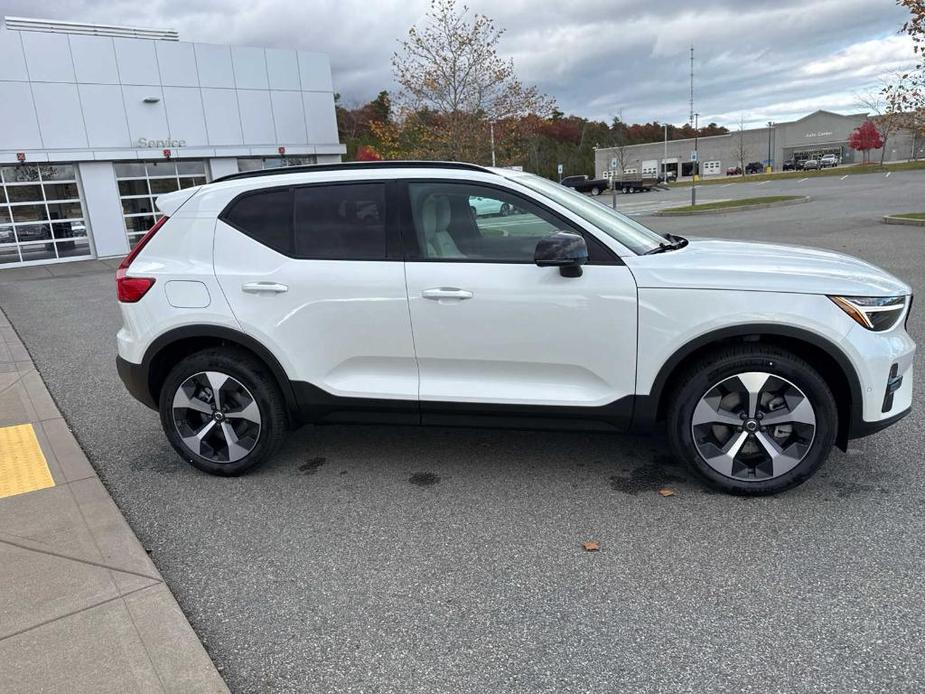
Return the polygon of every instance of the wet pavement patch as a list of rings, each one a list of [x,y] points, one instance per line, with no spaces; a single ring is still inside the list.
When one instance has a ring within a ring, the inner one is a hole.
[[[314,474],[326,461],[326,457],[315,457],[308,460],[298,468],[303,474],[310,475]]]
[[[440,482],[441,478],[436,474],[428,472],[421,472],[412,474],[408,481],[412,484],[422,487],[427,487],[435,485]]]

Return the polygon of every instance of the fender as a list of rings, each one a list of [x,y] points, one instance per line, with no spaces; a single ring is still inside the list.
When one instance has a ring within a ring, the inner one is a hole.
[[[847,356],[836,344],[814,332],[801,328],[777,324],[744,324],[715,330],[700,336],[682,346],[663,364],[654,381],[650,394],[636,396],[632,428],[644,430],[652,428],[656,423],[665,387],[676,370],[685,360],[699,350],[712,344],[738,338],[754,338],[757,342],[763,336],[777,337],[800,341],[824,352],[837,366],[846,380],[851,398],[848,404],[849,420],[839,423],[839,431],[836,444],[844,449],[852,432],[859,432],[865,428],[862,418],[862,390],[857,373]]]
[[[157,408],[152,392],[151,369],[153,363],[163,350],[180,341],[198,338],[212,339],[240,346],[255,354],[272,372],[283,395],[289,412],[294,415],[299,411],[290,379],[281,365],[272,352],[256,339],[242,332],[224,326],[212,325],[190,325],[172,329],[158,336],[148,347],[140,365],[119,363],[120,375],[124,369],[129,368],[136,373],[132,375],[132,380],[143,385],[147,398],[139,398],[148,405]]]

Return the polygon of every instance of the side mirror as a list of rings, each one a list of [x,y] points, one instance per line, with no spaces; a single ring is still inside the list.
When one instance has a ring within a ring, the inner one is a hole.
[[[558,231],[540,240],[536,246],[534,258],[536,265],[542,267],[559,267],[561,275],[565,277],[580,277],[582,273],[581,265],[588,263],[588,249],[585,239],[579,234],[563,231]]]

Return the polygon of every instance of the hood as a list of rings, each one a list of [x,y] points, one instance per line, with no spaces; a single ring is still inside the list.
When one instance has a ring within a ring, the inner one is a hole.
[[[640,288],[680,288],[766,291],[787,293],[836,294],[850,296],[884,296],[908,294],[912,291],[908,285],[881,269],[867,262],[836,252],[789,245],[692,238],[685,248],[658,254],[635,257],[627,261]]]

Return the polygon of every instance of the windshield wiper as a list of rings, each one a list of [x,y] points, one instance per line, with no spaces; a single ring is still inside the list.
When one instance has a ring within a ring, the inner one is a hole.
[[[665,234],[666,241],[660,243],[657,247],[650,250],[645,253],[646,255],[660,253],[668,251],[675,250],[682,248],[689,243],[686,238],[674,235],[669,233],[670,234]]]

